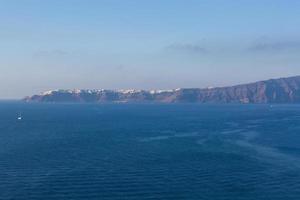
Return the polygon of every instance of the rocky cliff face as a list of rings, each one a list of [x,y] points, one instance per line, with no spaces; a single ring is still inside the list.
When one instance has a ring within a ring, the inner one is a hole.
[[[115,103],[120,102],[155,102],[174,103],[178,102],[187,103],[191,102],[200,103],[300,103],[300,76],[295,77],[275,79],[234,86],[202,89],[198,88],[192,89],[159,90],[154,91],[138,90],[56,90],[45,92],[41,94],[25,98],[24,101],[43,102],[99,102],[97,103],[111,102]]]

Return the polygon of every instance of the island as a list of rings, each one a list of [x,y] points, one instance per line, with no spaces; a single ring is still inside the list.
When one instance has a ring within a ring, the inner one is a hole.
[[[255,104],[272,103],[279,103],[283,104],[294,103],[300,103],[300,76],[296,76],[292,77],[273,79],[251,83],[225,87],[195,88],[183,88],[168,90],[136,90],[132,89],[128,90],[108,90],[104,89],[94,90],[84,89],[62,90],[63,89],[47,91],[40,94],[26,97],[23,100],[27,102],[69,102],[104,103],[152,103],[150,102],[157,103],[241,103],[246,104],[251,103]]]

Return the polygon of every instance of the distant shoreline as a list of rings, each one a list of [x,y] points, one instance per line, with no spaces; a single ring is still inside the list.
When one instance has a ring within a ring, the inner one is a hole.
[[[164,103],[202,103],[225,104],[235,103],[244,104],[295,104],[300,103],[300,76],[294,76],[294,77],[274,79],[239,85],[226,87],[206,88],[182,88],[170,90],[107,90],[103,89],[99,90],[55,90],[44,92],[40,94],[26,97],[22,101],[31,102],[50,102],[57,103],[61,102],[82,103]]]

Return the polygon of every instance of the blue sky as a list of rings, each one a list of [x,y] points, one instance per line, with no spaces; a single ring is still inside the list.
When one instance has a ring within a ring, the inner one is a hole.
[[[61,88],[65,89],[82,88],[98,89],[102,88],[111,89],[133,88],[140,89],[165,89],[183,87],[200,87],[229,85],[271,78],[300,75],[300,1],[292,0],[184,0],[24,0],[0,0],[0,98],[17,98],[47,90]]]

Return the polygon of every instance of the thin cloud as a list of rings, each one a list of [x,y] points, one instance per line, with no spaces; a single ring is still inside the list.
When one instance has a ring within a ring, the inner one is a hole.
[[[114,70],[118,71],[122,71],[126,70],[126,69],[125,65],[119,64],[121,65],[116,65],[112,67]]]
[[[254,52],[278,52],[292,50],[300,50],[300,40],[272,40],[266,37],[262,37],[254,42],[248,49],[249,51]]]
[[[63,57],[68,55],[69,53],[63,50],[56,49],[58,50],[54,50],[46,51],[44,50],[38,51],[34,53],[34,57],[41,58],[46,58],[51,57],[49,58],[57,57],[55,58],[59,57]]]
[[[209,51],[206,48],[199,44],[195,44],[185,43],[187,44],[179,43],[175,43],[166,47],[167,50],[176,52],[180,52],[192,54],[205,54]]]

